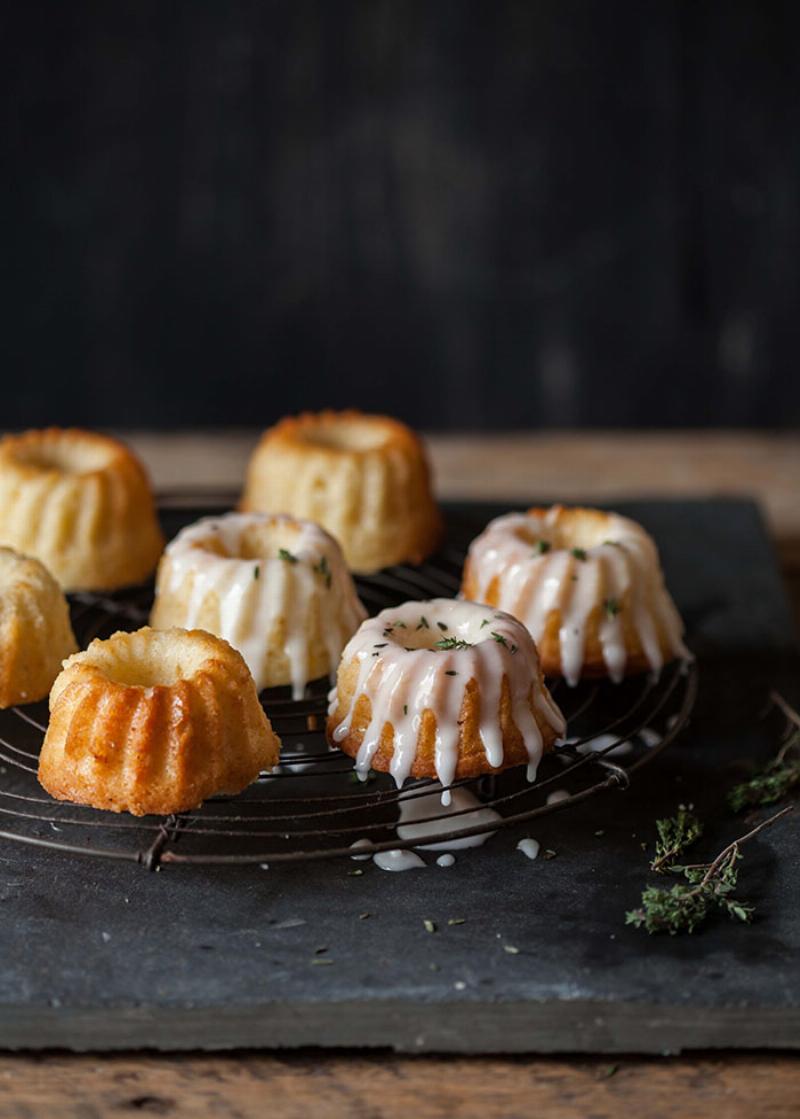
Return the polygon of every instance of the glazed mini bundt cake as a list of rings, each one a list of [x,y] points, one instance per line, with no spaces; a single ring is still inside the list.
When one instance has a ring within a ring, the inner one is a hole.
[[[144,581],[154,569],[163,546],[150,486],[144,468],[130,450],[112,438],[81,430],[50,428],[5,437],[0,443],[0,543],[41,559],[65,590],[114,589]]]
[[[42,563],[33,558],[20,555],[7,547],[0,547],[0,708],[38,701],[47,695],[61,668],[62,661],[78,649],[71,626],[67,602],[59,585]]]
[[[39,781],[52,796],[97,808],[143,815],[176,813],[194,808],[210,795],[239,792],[278,761],[280,744],[259,702],[255,687],[242,656],[223,640],[202,631],[171,630],[157,631],[145,628],[133,633],[118,632],[107,640],[94,640],[85,651],[68,658],[50,693],[50,719],[40,756]]]
[[[634,521],[613,512],[558,506],[505,515],[494,520],[470,545],[462,582],[462,597],[506,610],[523,622],[535,640],[546,675],[562,675],[572,686],[582,677],[608,676],[617,683],[626,675],[661,668],[666,661],[689,655],[682,641],[683,625],[664,583],[656,545],[644,529]]]
[[[541,756],[565,730],[564,720],[544,683],[535,646],[527,630],[511,616],[481,605],[446,598],[391,607],[363,624],[344,650],[330,707],[327,727],[328,741],[356,759],[356,771],[365,776],[370,768],[391,773],[399,788],[408,777],[435,777],[446,787],[459,778],[489,773],[526,763],[532,780]]]
[[[241,508],[271,513],[284,512],[317,522],[338,539],[350,568],[363,574],[402,562],[419,563],[437,546],[441,533],[441,518],[432,494],[429,468],[422,443],[408,427],[394,419],[352,411],[326,412],[286,418],[265,433],[251,458]]]
[[[160,563],[151,623],[155,627],[201,627],[224,638],[242,653],[259,689],[291,683],[295,699],[302,696],[308,681],[335,672],[342,649],[365,616],[337,541],[316,524],[284,515],[230,514],[204,519],[182,530],[168,547]]]

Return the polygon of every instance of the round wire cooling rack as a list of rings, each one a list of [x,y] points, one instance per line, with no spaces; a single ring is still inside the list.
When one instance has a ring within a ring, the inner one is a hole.
[[[287,688],[266,690],[261,699],[283,744],[279,767],[234,798],[213,798],[196,811],[175,816],[137,818],[54,801],[36,780],[38,755],[47,719],[46,702],[0,712],[0,838],[66,853],[133,861],[153,870],[165,865],[268,864],[333,858],[456,843],[574,807],[604,792],[628,789],[637,771],[667,747],[688,723],[698,686],[694,663],[679,660],[660,675],[632,678],[620,684],[584,683],[573,689],[558,681],[550,688],[568,720],[570,738],[542,760],[535,783],[526,781],[524,767],[483,778],[456,781],[452,788],[468,787],[490,814],[477,817],[474,800],[465,808],[441,806],[441,787],[433,781],[417,781],[398,791],[388,775],[371,774],[362,784],[349,757],[327,746],[323,732],[329,682],[315,681],[301,701],[293,701]],[[357,580],[359,593],[370,614],[406,600],[453,596],[458,590],[463,551],[446,548],[425,565],[395,567]],[[82,647],[119,629],[135,629],[147,622],[153,591],[149,586],[112,594],[77,594],[71,600],[74,630]],[[414,812],[413,836],[397,834],[401,801],[422,800]]]

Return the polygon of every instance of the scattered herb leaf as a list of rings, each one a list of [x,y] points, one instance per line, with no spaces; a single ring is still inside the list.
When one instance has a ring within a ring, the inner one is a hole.
[[[278,557],[283,560],[290,563],[295,564],[298,562],[298,558],[285,548],[280,548],[278,552]]]
[[[320,559],[318,563],[314,566],[314,570],[323,577],[327,588],[330,589],[332,582],[332,573],[327,558],[324,554]]]
[[[617,599],[613,597],[610,597],[604,600],[604,610],[609,618],[615,618],[621,611],[621,606]]]
[[[576,547],[571,549],[571,555],[575,558],[580,561],[587,561],[587,553],[585,549]]]
[[[471,647],[471,643],[462,639],[454,637],[447,637],[439,640],[435,643],[434,648],[441,650],[456,650]]]

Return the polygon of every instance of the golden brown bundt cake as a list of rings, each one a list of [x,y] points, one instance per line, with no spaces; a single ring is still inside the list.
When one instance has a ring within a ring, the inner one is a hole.
[[[546,675],[563,675],[573,686],[581,676],[609,676],[617,682],[627,674],[660,669],[667,660],[689,655],[682,641],[683,625],[665,585],[655,543],[639,524],[616,513],[557,505],[495,518],[470,546],[462,580],[463,597],[508,611],[523,622],[535,640]]]
[[[65,590],[113,589],[143,581],[154,569],[163,546],[150,486],[142,465],[129,449],[113,438],[75,429],[51,428],[7,436],[0,441],[0,543],[41,559]]]
[[[50,719],[40,756],[39,781],[54,798],[114,811],[128,811],[136,815],[176,813],[194,808],[210,795],[239,792],[278,761],[280,744],[259,702],[254,683],[241,655],[223,640],[201,631],[143,629],[133,633],[118,632],[107,640],[94,640],[86,650],[69,658],[50,693]]]
[[[61,668],[63,660],[78,649],[70,622],[68,605],[59,585],[43,564],[36,559],[20,555],[10,548],[0,547],[0,708],[38,701],[47,695]]]
[[[344,650],[330,707],[327,729],[329,742],[356,759],[356,770],[364,776],[370,768],[391,773],[399,788],[408,777],[437,777],[445,787],[458,778],[496,772],[514,765],[527,764],[532,779],[541,756],[566,729],[563,718],[544,684],[536,649],[526,629],[511,616],[478,604],[439,599],[389,608],[363,624]]]
[[[292,683],[294,698],[302,697],[307,681],[335,672],[342,649],[365,616],[337,541],[316,524],[288,516],[251,513],[206,518],[182,530],[167,548],[159,566],[151,624],[157,628],[198,626],[224,638],[241,652],[259,688]]]
[[[413,431],[395,419],[352,411],[339,412],[328,411],[284,419],[265,433],[250,460],[241,509],[274,513],[283,512],[314,521],[337,537],[349,566],[357,572],[370,572],[401,562],[419,563],[437,546],[441,533],[441,518],[432,494],[430,473],[423,446]]]

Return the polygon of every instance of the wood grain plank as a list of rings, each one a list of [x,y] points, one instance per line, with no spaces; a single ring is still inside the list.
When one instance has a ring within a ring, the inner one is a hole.
[[[534,1059],[503,1060],[486,1058],[458,1059],[296,1055],[284,1057],[249,1054],[228,1056],[0,1057],[0,1112],[7,1119],[57,1115],[63,1119],[85,1119],[113,1115],[156,1115],[176,1119],[256,1119],[305,1119],[313,1115],[331,1119],[517,1119],[531,1115],[555,1119],[612,1119],[624,1111],[652,1119],[697,1119],[718,1114],[728,1119],[794,1119],[800,1109],[800,1060],[786,1056],[746,1056],[681,1059]]]
[[[428,441],[439,495],[446,499],[506,499],[523,502],[542,497],[570,501],[656,496],[675,497],[720,495],[753,496],[762,504],[777,538],[800,541],[800,502],[796,499],[800,472],[800,437],[794,434],[711,431],[637,433],[612,431],[464,435],[430,435]],[[161,434],[134,432],[126,436],[148,464],[157,487],[200,486],[237,490],[241,485],[248,456],[258,439],[257,431],[221,431]]]

